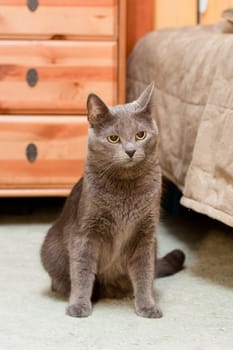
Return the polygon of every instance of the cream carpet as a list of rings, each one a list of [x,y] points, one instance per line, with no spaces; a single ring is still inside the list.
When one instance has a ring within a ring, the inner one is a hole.
[[[233,234],[231,229],[205,218],[195,215],[172,217],[165,215],[159,227],[159,256],[174,248],[182,248],[186,254],[186,269],[174,276],[158,280],[155,284],[157,296],[164,315],[162,319],[145,319],[137,317],[134,311],[132,300],[127,299],[120,301],[103,300],[95,305],[91,317],[83,319],[72,318],[65,315],[66,300],[57,297],[49,291],[49,280],[40,263],[39,256],[40,245],[49,226],[57,214],[57,209],[50,210],[48,205],[43,208],[33,208],[32,213],[17,215],[1,215],[0,234],[0,350],[65,350],[115,350],[146,349],[169,350],[173,349],[196,350],[229,350],[233,348]]]

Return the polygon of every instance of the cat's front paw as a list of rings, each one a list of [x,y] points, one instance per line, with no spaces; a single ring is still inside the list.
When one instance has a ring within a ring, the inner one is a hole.
[[[162,316],[162,312],[160,308],[156,305],[151,305],[153,306],[146,306],[136,307],[136,311],[137,315],[142,317],[149,318],[161,318]]]
[[[91,313],[92,310],[91,303],[79,303],[75,304],[72,304],[67,306],[66,312],[69,316],[76,317],[88,317]]]

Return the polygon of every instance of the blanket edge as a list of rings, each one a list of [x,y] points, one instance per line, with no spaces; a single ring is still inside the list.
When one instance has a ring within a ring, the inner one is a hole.
[[[233,216],[230,215],[212,207],[206,204],[198,202],[192,199],[182,196],[180,202],[182,205],[199,213],[204,214],[210,217],[210,218],[218,220],[227,225],[233,227]]]

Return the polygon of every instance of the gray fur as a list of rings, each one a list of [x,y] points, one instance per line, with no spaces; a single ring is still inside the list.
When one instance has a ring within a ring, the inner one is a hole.
[[[161,182],[161,173],[158,161],[157,146],[158,131],[155,123],[150,113],[150,101],[153,89],[151,84],[137,100],[127,105],[108,107],[94,94],[89,95],[87,103],[88,117],[90,125],[88,137],[88,153],[83,178],[76,184],[67,200],[66,204],[61,215],[49,231],[42,246],[41,253],[42,262],[51,277],[53,289],[69,295],[69,304],[67,310],[68,315],[79,317],[88,316],[92,310],[91,299],[94,291],[95,296],[119,297],[134,293],[136,313],[140,316],[154,318],[162,316],[161,312],[153,297],[153,282],[155,274],[156,239],[155,232],[159,217]],[[122,142],[115,144],[110,143],[106,137],[110,135],[119,135]],[[147,136],[144,140],[136,141],[135,134],[140,131],[147,131]],[[136,151],[131,159],[127,153],[128,149]]]

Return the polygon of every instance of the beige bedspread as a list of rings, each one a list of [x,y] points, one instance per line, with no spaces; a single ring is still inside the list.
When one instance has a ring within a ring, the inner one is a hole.
[[[183,193],[181,203],[185,206],[219,220],[233,227],[233,33],[233,22],[223,22],[212,26],[199,26],[160,30],[150,33],[140,40],[137,44],[128,60],[128,76],[127,97],[128,101],[135,99],[144,87],[153,80],[156,86],[153,103],[153,110],[160,132],[160,158],[163,174],[177,185]]]

